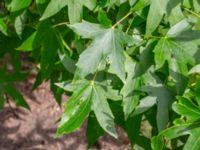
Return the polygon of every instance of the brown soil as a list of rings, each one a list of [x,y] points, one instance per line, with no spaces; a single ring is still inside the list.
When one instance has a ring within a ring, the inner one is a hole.
[[[12,104],[12,108],[7,104],[5,108],[0,112],[0,150],[86,150],[87,145],[86,141],[85,132],[86,125],[84,124],[82,128],[71,134],[61,137],[57,138],[55,137],[56,125],[56,121],[61,117],[62,111],[60,107],[56,103],[49,89],[49,83],[43,83],[38,89],[31,93],[31,87],[33,83],[33,79],[30,79],[25,82],[17,83],[17,87],[23,94],[23,95],[31,107],[31,111],[26,110],[21,108],[17,108]],[[130,146],[128,145],[128,141],[124,133],[119,128],[119,140],[114,139],[107,135],[103,136],[91,150],[129,150]],[[66,101],[67,96],[62,98]]]

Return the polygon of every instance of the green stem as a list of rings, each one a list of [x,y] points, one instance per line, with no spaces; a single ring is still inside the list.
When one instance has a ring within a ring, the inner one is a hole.
[[[127,18],[132,14],[132,11],[129,12],[123,17],[112,26],[112,30],[113,29],[117,26],[123,21]]]
[[[54,29],[55,28],[59,26],[66,25],[66,26],[70,23],[68,22],[63,22],[53,25]]]
[[[99,71],[99,69],[101,65],[102,60],[98,65],[96,69],[96,71],[91,81],[91,85],[93,85],[95,80],[96,80],[97,75]]]
[[[183,6],[182,8],[185,10],[198,18],[200,18],[200,14],[197,13]]]
[[[135,19],[132,19],[128,27],[129,28],[127,28],[125,33],[129,33],[127,32],[129,31],[134,20]]]
[[[157,39],[164,38],[164,36],[154,36],[152,35],[148,36],[148,37],[143,34],[137,33],[133,33],[133,35],[137,35],[143,37],[145,39]]]

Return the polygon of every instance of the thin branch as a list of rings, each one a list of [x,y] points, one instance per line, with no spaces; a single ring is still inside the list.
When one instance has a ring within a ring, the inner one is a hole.
[[[185,7],[182,7],[183,9],[190,13],[198,18],[200,18],[200,14],[189,9]]]
[[[164,36],[154,36],[152,35],[148,36],[148,37],[143,34],[137,33],[133,33],[133,35],[137,35],[143,37],[145,39],[158,39],[166,37]]]
[[[127,28],[125,33],[129,33],[127,32],[129,31],[134,20],[135,19],[132,19],[128,27]]]
[[[123,21],[130,16],[133,12],[131,11],[128,13],[122,18],[113,25],[112,28],[113,29],[117,26]]]
[[[57,28],[55,27],[66,25],[66,26],[70,23],[68,22],[63,22],[53,25],[54,28]]]
[[[99,71],[101,64],[103,60],[102,59],[96,68],[96,70],[94,75],[91,81],[91,85],[93,85],[95,80],[96,80],[97,75]]]

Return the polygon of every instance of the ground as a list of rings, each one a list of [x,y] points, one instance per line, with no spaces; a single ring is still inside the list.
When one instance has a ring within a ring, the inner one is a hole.
[[[31,87],[34,81],[35,80],[30,78],[26,81],[17,83],[16,88],[22,93],[24,97],[27,101],[30,106],[31,110],[30,111],[20,108],[15,107],[11,102],[11,107],[7,104],[5,108],[0,112],[0,150],[87,150],[87,144],[85,134],[86,123],[84,123],[83,127],[75,132],[74,133],[57,138],[55,137],[56,127],[56,122],[60,117],[63,110],[58,106],[53,97],[49,89],[49,83],[47,82],[42,84],[39,88],[32,92],[31,91]],[[123,131],[118,127],[119,139],[117,140],[113,138],[108,135],[103,136],[95,145],[91,150],[129,150],[130,148],[127,138]],[[68,97],[64,96],[63,95],[64,102]]]

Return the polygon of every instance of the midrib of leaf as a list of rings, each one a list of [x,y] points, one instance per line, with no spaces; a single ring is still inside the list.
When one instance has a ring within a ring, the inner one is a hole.
[[[103,128],[105,127],[101,127],[108,132],[109,134],[116,138],[117,138],[117,137],[116,133],[114,133],[110,131],[106,128],[106,129]],[[97,95],[100,100],[101,101],[100,97],[102,96],[99,96],[99,95],[94,85],[93,87],[94,93]],[[110,118],[111,116],[113,120],[114,120],[114,116],[113,115],[111,111],[109,115],[111,115]],[[103,109],[106,109],[104,106]],[[105,100],[106,100],[106,99],[105,98]],[[99,105],[99,107],[100,107],[100,106]],[[101,107],[102,107],[102,106],[101,105]],[[103,111],[103,113],[104,113],[104,112]],[[97,119],[98,121],[98,118]],[[114,121],[113,121],[113,122],[114,122]]]
[[[163,9],[160,2],[162,0],[157,0],[159,1],[158,4],[162,13],[164,13]],[[154,1],[155,0],[153,0],[153,1]]]
[[[82,94],[79,94],[79,95],[77,94],[77,96],[76,97],[74,97],[74,99],[78,99],[81,98],[82,95],[84,92],[87,89],[88,85],[85,86],[85,88],[82,89],[81,91],[78,92]],[[68,119],[67,120],[66,119],[64,121],[61,120],[62,122],[65,122],[68,121]],[[72,104],[74,104],[74,101],[71,102]],[[63,126],[63,124],[61,126]],[[66,105],[67,105],[67,102]],[[64,113],[65,114],[65,112]],[[69,100],[70,100],[70,99]],[[71,105],[71,104],[70,105]],[[64,123],[65,124],[65,123]]]
[[[91,91],[89,98],[86,100],[85,99],[86,103],[84,106],[84,107],[81,108],[81,112],[85,112],[84,111],[88,105],[89,102],[90,104],[92,93]],[[72,122],[68,124],[68,126],[72,126],[70,125],[75,123],[73,122],[76,122],[81,115],[81,113],[77,114],[79,115],[75,115],[78,116],[72,121],[70,121]]]
[[[194,109],[190,109],[184,105],[182,104],[178,104],[180,105],[185,108],[185,109],[190,111],[196,114],[197,115],[198,113],[200,118],[200,112],[195,111]]]
[[[195,148],[198,142],[199,140],[200,142],[200,136],[199,136],[193,145],[191,149],[192,150],[196,150],[193,148]]]

